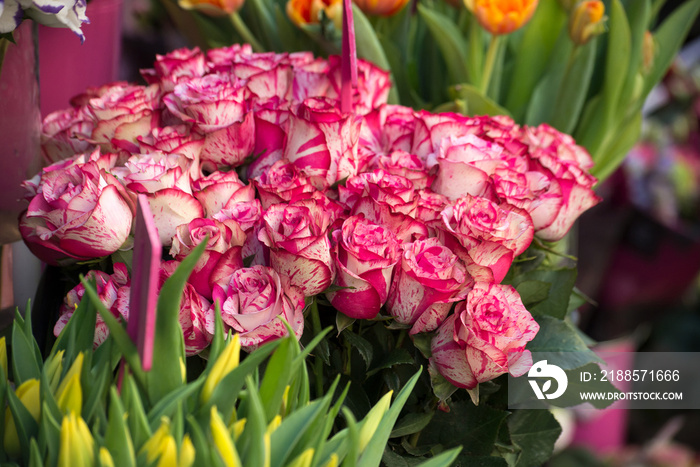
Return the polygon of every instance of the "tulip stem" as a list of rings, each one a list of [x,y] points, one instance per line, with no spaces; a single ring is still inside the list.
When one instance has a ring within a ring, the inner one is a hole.
[[[245,24],[245,23],[237,12],[233,12],[230,16],[231,23],[243,40],[250,44],[255,52],[264,52],[264,48],[262,46],[255,37]]]
[[[314,371],[316,387],[316,397],[320,397],[324,395],[323,386],[323,362],[320,355],[316,355],[314,362]],[[318,309],[318,304],[315,298],[313,298],[311,304],[311,309],[312,327],[315,336],[322,332],[320,317]]]
[[[492,74],[499,51],[501,42],[501,37],[498,35],[492,35],[487,52],[481,81],[480,85],[481,85],[480,89],[483,95],[487,95],[488,92]]]

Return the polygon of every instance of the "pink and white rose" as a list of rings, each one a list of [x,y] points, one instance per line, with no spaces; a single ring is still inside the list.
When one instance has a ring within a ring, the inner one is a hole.
[[[456,255],[436,238],[433,237],[403,245],[400,265],[396,269],[386,305],[388,311],[399,324],[412,325],[410,334],[434,331],[447,316],[454,302],[463,299],[470,287],[472,281],[464,265]]]
[[[69,263],[107,256],[118,250],[125,242],[130,232],[133,215],[129,200],[126,199],[123,187],[111,184],[96,160],[82,164],[72,163],[60,164],[42,174],[39,184],[27,210],[20,217],[19,229],[26,244],[37,257],[50,264]]]
[[[95,281],[96,290],[101,301],[114,316],[120,320],[128,321],[128,309],[118,309],[117,304],[119,298],[128,292],[130,282],[126,266],[122,263],[114,263],[114,274],[108,274],[102,271],[92,270],[87,273],[85,277],[88,281]],[[85,293],[85,287],[81,283],[68,292],[64,299],[59,311],[60,316],[53,329],[53,333],[57,337],[66,325],[81,301]],[[99,314],[97,314],[93,345],[95,349],[104,342],[109,334],[109,329]]]
[[[304,294],[298,289],[290,285],[286,277],[282,276],[270,267],[258,265],[235,271],[227,282],[217,283],[214,287],[214,300],[220,302],[222,319],[227,326],[240,333],[241,345],[247,351],[251,351],[264,343],[287,335],[287,329],[282,320],[286,320],[291,326],[297,338],[302,335],[304,324],[303,310],[305,305]]]
[[[272,205],[286,202],[291,203],[303,199],[308,199],[312,197],[316,189],[294,164],[284,159],[276,162],[267,170],[256,177],[254,180],[263,208],[266,209]]]
[[[211,276],[220,277],[228,272],[243,267],[242,247],[246,239],[246,235],[236,221],[228,220],[223,222],[213,219],[198,218],[187,224],[183,224],[177,227],[176,234],[173,238],[170,253],[176,260],[180,261],[190,254],[192,250],[208,237],[206,248],[197,262],[188,280],[195,288],[197,292],[207,298],[211,298],[212,292],[210,280]],[[224,270],[227,272],[215,274],[216,270]]]
[[[335,285],[348,288],[325,293],[333,307],[352,318],[359,319],[373,319],[379,312],[381,307],[386,301],[391,283],[393,269],[400,257],[398,239],[391,231],[359,216],[353,216],[346,219],[340,229],[333,232],[333,248],[332,253],[337,272]]]
[[[525,350],[525,345],[536,336],[540,327],[523,305],[519,295],[513,286],[490,283],[477,282],[465,300],[457,305],[455,312],[440,326],[436,335],[431,342],[432,356],[430,360],[431,366],[455,386],[470,389],[474,388],[477,384],[491,380],[506,372],[516,377],[527,373],[532,364],[532,358],[529,351]]]
[[[238,203],[245,202],[249,202],[255,199],[255,187],[251,184],[246,185],[242,182],[235,171],[223,172],[217,171],[192,182],[192,186],[195,198],[202,204],[207,217],[212,217],[223,209],[228,209]]]
[[[152,212],[161,243],[165,246],[169,246],[179,224],[186,224],[196,218],[204,217],[204,210],[201,203],[193,196],[190,181],[191,161],[176,154],[151,153],[133,155],[123,166],[113,169],[114,175],[130,190],[136,193],[145,193],[148,198],[150,208]]]
[[[259,233],[259,240],[269,248],[270,265],[281,274],[289,278],[291,284],[297,287],[307,296],[317,295],[331,285],[335,276],[335,269],[331,256],[328,230],[333,220],[331,214],[314,200],[302,200],[291,204],[278,204],[270,206],[263,216],[263,227]]]
[[[301,103],[289,118],[288,137],[283,156],[297,166],[316,188],[321,189],[327,188],[339,181],[357,173],[357,145],[359,133],[360,118],[353,114],[341,114],[337,101],[321,98],[310,98]]]

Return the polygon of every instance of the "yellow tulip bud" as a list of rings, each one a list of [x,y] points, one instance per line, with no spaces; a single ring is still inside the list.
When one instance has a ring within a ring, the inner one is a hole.
[[[184,360],[181,356],[180,359],[180,364],[181,378],[183,383],[187,383],[187,376],[186,365]]]
[[[224,422],[218,412],[215,406],[212,406],[210,414],[210,428],[216,450],[224,462],[227,467],[242,467],[241,461],[233,441]]]
[[[231,430],[231,431],[234,441],[237,441],[244,429],[246,424],[246,419],[244,418],[237,421],[232,425]]]
[[[263,439],[264,449],[264,453],[265,457],[263,463],[263,467],[270,467],[271,459],[271,440],[270,433],[265,433]]]
[[[15,391],[17,397],[34,419],[38,423],[41,413],[40,382],[36,379],[29,379],[20,385]],[[5,429],[3,442],[5,450],[9,457],[14,458],[18,457],[21,453],[19,439],[15,422],[9,407],[5,410]]]
[[[206,379],[200,395],[201,402],[206,403],[210,398],[215,389],[222,379],[237,367],[240,361],[240,338],[239,334],[235,334],[218,357]]]
[[[82,352],[80,352],[64,377],[56,392],[58,395],[64,392],[66,387],[69,383],[72,378],[77,375],[79,380],[80,377],[84,359],[84,356]]]
[[[343,0],[288,0],[286,7],[286,11],[289,18],[293,23],[299,26],[303,26],[307,24],[319,24],[322,12],[333,21],[337,29],[342,28]]]
[[[75,412],[71,412],[63,418],[60,431],[60,441],[58,457],[58,467],[92,467],[94,464],[94,441],[89,429],[83,419],[75,414]]]
[[[0,338],[0,367],[3,371],[4,377],[9,380],[8,369],[7,351],[6,346],[6,339],[4,336]]]
[[[180,7],[186,10],[195,10],[213,17],[229,15],[239,10],[244,5],[244,0],[177,0]]]
[[[575,44],[580,45],[586,44],[591,38],[604,32],[605,28],[604,21],[605,6],[601,0],[591,0],[589,1],[581,1],[573,9],[569,19],[569,33],[570,37]]]
[[[408,2],[408,0],[354,0],[354,2],[365,14],[370,15],[391,16],[399,12]]]
[[[180,453],[178,467],[190,467],[194,464],[195,458],[195,449],[192,441],[189,434],[185,434],[180,448]]]
[[[107,448],[103,447],[100,447],[99,452],[99,461],[101,465],[101,467],[115,467],[113,459],[110,453]]]
[[[315,452],[313,448],[308,448],[292,461],[292,462],[288,464],[288,467],[310,467],[313,459],[314,452]]]
[[[172,467],[177,465],[177,446],[173,436],[170,434],[163,438],[161,443],[159,447],[159,460],[156,467]]]
[[[54,355],[46,362],[44,367],[47,375],[47,378],[51,392],[55,394],[57,391],[58,386],[60,382],[60,379],[63,368],[63,359],[65,352],[64,350],[60,350]]]
[[[383,417],[389,408],[393,391],[386,393],[368,413],[363,422],[359,434],[359,452],[363,452],[369,442],[373,436]]]
[[[508,34],[518,29],[530,20],[538,4],[538,0],[463,0],[466,6],[476,17],[484,29],[495,35]]]
[[[333,453],[330,458],[329,461],[322,467],[338,467],[339,459],[337,454]]]
[[[283,394],[282,403],[280,411],[281,414],[284,415],[287,413],[288,402],[288,398],[290,389],[290,385],[287,385]]]
[[[168,441],[167,442],[168,437],[171,437],[170,432],[170,420],[166,417],[161,417],[161,423],[158,429],[144,444],[141,448],[139,454],[146,452],[147,463],[150,464],[156,461],[161,455]]]
[[[82,389],[80,383],[80,374],[73,374],[67,382],[67,384],[61,384],[62,391],[57,394],[57,403],[61,411],[66,414],[72,411],[80,415],[82,408]]]
[[[281,424],[282,418],[280,415],[276,415],[270,423],[268,424],[266,432],[270,434],[276,430],[279,426]]]

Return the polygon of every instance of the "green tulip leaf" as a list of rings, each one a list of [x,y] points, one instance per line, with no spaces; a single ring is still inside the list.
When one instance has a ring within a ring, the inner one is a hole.
[[[466,66],[469,60],[469,56],[466,43],[460,31],[451,19],[419,3],[417,9],[421,17],[425,22],[432,36],[438,45],[447,67],[451,82],[456,83],[469,83],[473,81]]]
[[[41,371],[43,364],[43,359],[40,352],[31,330],[31,312],[28,307],[25,321],[22,317],[17,309],[12,329],[11,341],[12,355],[12,368],[14,375],[14,382],[17,386],[30,379],[40,379]]]
[[[518,122],[524,118],[527,105],[537,84],[541,78],[561,30],[566,31],[566,15],[556,0],[540,0],[532,19],[528,23],[514,55],[514,64],[504,105]]]
[[[447,451],[443,452],[436,456],[420,464],[419,463],[419,467],[448,467],[452,465],[459,455],[462,449],[461,447],[457,447],[459,448],[454,448]]]
[[[126,413],[123,404],[116,389],[113,385],[110,389],[110,397],[108,423],[105,434],[104,445],[108,450],[112,456],[115,466],[134,467],[136,461],[134,447],[129,428],[126,421]]]
[[[246,419],[246,426],[238,441],[237,445],[240,445],[240,454],[243,465],[257,466],[261,466],[265,465],[266,451],[264,438],[267,426],[264,406],[262,401],[256,384],[251,375],[247,375],[245,379],[247,390],[247,396],[245,409],[241,408],[241,411]]]
[[[60,445],[60,425],[58,420],[62,420],[62,413],[57,419],[53,414],[47,403],[42,404],[42,414],[40,422],[38,445],[41,452],[46,452],[46,465],[53,465],[57,462]]]
[[[661,80],[675,58],[697,16],[700,11],[700,3],[696,0],[687,0],[685,3],[673,11],[659,27],[655,30],[653,35],[656,48],[652,68],[646,78],[642,99],[646,97],[654,86]]]
[[[578,123],[587,95],[595,64],[597,37],[588,43],[577,48],[568,67],[553,105],[554,109],[549,123],[563,133],[570,134]]]
[[[617,131],[612,133],[616,137],[609,140],[613,145],[606,149],[594,166],[591,170],[591,174],[598,178],[598,184],[603,181],[614,172],[638,140],[641,134],[642,124],[642,112],[638,111],[630,119],[621,121]]]
[[[358,461],[360,454],[360,439],[359,435],[360,429],[351,411],[346,407],[342,408],[343,415],[346,421],[348,433],[347,439],[348,441],[348,449],[345,458],[343,462],[343,466],[354,467],[358,465]]]
[[[293,333],[291,333],[288,337],[284,338],[270,359],[266,367],[265,373],[260,386],[260,397],[265,409],[266,419],[268,423],[279,413],[283,398],[286,388],[290,381],[290,377],[292,373],[292,362],[294,357],[292,347],[298,345]]]
[[[129,415],[127,419],[128,429],[132,439],[135,451],[138,451],[145,442],[151,437],[152,433],[144,409],[142,400],[135,382],[133,378],[129,373],[123,376],[122,387],[122,396],[123,406],[125,410]]]
[[[651,13],[651,5],[650,0],[639,0],[626,3],[627,18],[629,22],[631,42],[630,61],[626,78],[621,90],[620,103],[620,107],[622,111],[627,111],[639,97],[634,95],[636,87],[635,83],[642,67],[644,38]]]
[[[270,453],[270,467],[282,467],[289,460],[293,458],[292,453],[299,450],[297,447],[310,428],[315,424],[313,423],[324,416],[324,400],[317,400],[289,415],[271,435],[270,444],[271,448]],[[300,444],[301,451],[309,447],[308,445]]]
[[[6,392],[7,396],[7,402],[10,413],[14,420],[19,444],[20,451],[25,462],[28,461],[30,453],[30,441],[38,432],[38,425],[27,408],[22,403],[13,390],[8,387]]]
[[[474,86],[467,84],[459,84],[450,88],[450,95],[455,100],[459,99],[465,102],[466,106],[466,113],[471,116],[482,115],[496,116],[499,115],[510,115],[508,111],[500,106],[490,98],[483,94]]]
[[[146,373],[148,396],[152,404],[160,400],[166,395],[184,384],[180,364],[185,358],[183,331],[179,321],[180,307],[185,286],[189,277],[199,258],[207,246],[207,236],[180,264],[172,275],[164,282],[159,295],[157,305],[155,335],[153,341],[153,353],[152,370]]]
[[[165,416],[171,419],[174,417],[178,409],[178,405],[184,403],[191,396],[201,389],[205,381],[205,377],[200,377],[195,381],[184,386],[177,388],[158,401],[148,413],[147,417],[150,422],[151,431],[156,431],[160,424],[161,418]]]
[[[30,444],[29,458],[28,467],[44,467],[44,462],[43,457],[44,457],[41,453],[36,439],[32,437]]]
[[[384,449],[394,426],[404,405],[417,382],[422,370],[421,369],[406,383],[394,400],[391,406],[381,421],[358,461],[359,466],[364,467],[379,466]]]

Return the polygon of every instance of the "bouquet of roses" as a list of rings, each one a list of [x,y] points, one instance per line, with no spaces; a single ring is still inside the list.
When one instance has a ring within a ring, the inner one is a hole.
[[[564,337],[561,350],[586,350],[586,344],[564,317],[572,305],[573,271],[556,267],[552,243],[564,237],[580,213],[599,202],[592,190],[591,158],[572,138],[548,126],[522,127],[507,117],[468,117],[451,113],[435,114],[386,103],[390,85],[388,72],[359,60],[358,85],[353,94],[354,113],[339,110],[340,58],[318,59],[310,53],[253,53],[249,46],[235,46],[207,51],[181,49],[157,58],[154,68],[143,71],[145,87],[116,82],[75,97],[70,108],[45,117],[42,148],[50,165],[25,184],[29,206],[19,221],[24,242],[39,258],[52,265],[102,266],[89,272],[103,304],[120,320],[129,320],[130,258],[132,223],[138,193],[147,197],[164,251],[160,274],[162,285],[194,247],[207,243],[183,291],[179,314],[187,356],[203,352],[213,339],[216,303],[220,306],[224,329],[239,333],[242,347],[248,352],[292,332],[305,343],[320,332],[324,323],[336,324],[339,336],[323,339],[314,356],[315,393],[319,398],[338,374],[357,383],[348,403],[361,414],[385,388],[396,389],[406,380],[406,368],[429,364],[434,394],[419,393],[424,402],[413,402],[427,415],[419,424],[410,416],[394,437],[415,436],[399,453],[420,457],[448,443],[430,442],[428,450],[416,449],[417,435],[429,424],[437,406],[447,410],[456,387],[468,389],[475,402],[501,387],[488,382],[503,374],[523,375],[532,364],[530,351],[554,335]],[[482,409],[496,422],[473,454],[490,455],[508,413],[485,406],[468,409],[456,402],[453,414]],[[86,289],[79,284],[66,295],[55,333],[65,327]],[[99,346],[109,333],[105,322],[97,318],[94,345]],[[514,443],[511,449],[528,460],[528,443]],[[523,415],[512,418],[511,434],[528,423]],[[565,362],[567,370],[589,361]]]

